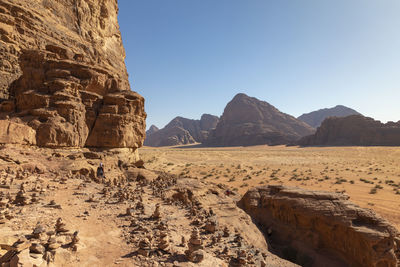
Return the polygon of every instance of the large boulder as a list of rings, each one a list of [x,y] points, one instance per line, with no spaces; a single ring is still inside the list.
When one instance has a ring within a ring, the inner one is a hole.
[[[0,0],[0,31],[2,35],[0,42],[0,55],[3,59],[0,63],[0,121],[17,121],[26,126],[27,132],[35,134],[34,143],[44,147],[125,147],[136,148],[141,146],[145,135],[145,124],[144,99],[138,94],[131,91],[124,61],[125,55],[117,20],[118,6],[116,0],[104,0],[100,1],[88,0],[45,1],[39,0],[27,1],[23,0]],[[13,141],[27,139],[23,137],[16,137]]]
[[[0,143],[5,144],[14,144],[35,145],[36,143],[36,132],[30,127],[24,124],[10,121],[6,120],[0,120]]]
[[[282,186],[274,186],[270,185],[250,189],[237,204],[245,210],[260,227],[265,234],[269,243],[282,257],[306,266],[380,266],[395,267],[400,265],[400,233],[384,219],[368,209],[363,209],[349,201],[349,197],[344,194],[307,190]]]

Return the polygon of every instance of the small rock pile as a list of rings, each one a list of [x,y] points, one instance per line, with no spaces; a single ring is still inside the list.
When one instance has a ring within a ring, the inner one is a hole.
[[[156,207],[154,212],[151,217],[151,218],[156,220],[160,219],[161,216],[160,211],[160,204],[158,203],[157,202]]]
[[[185,251],[185,254],[189,260],[195,263],[199,263],[200,262],[204,259],[204,255],[201,237],[200,236],[198,228],[194,228],[192,232],[191,236],[188,242],[188,250]]]
[[[17,194],[14,201],[14,204],[21,205],[28,205],[30,204],[30,200],[29,197],[26,192],[25,188],[25,184],[23,182],[20,187],[20,189]]]
[[[20,237],[13,245],[8,248],[8,252],[1,257],[0,258],[0,264],[6,264],[3,266],[40,266],[45,260],[47,263],[54,262],[57,250],[61,248],[67,249],[69,248],[73,251],[77,251],[79,242],[78,231],[71,234],[60,217],[56,222],[54,230],[47,231],[44,225],[40,223],[37,224],[30,235]],[[60,237],[64,235],[64,239]]]
[[[138,254],[144,256],[144,257],[148,257],[150,255],[151,249],[152,249],[150,240],[148,238],[144,238],[139,242],[138,246],[139,246]]]

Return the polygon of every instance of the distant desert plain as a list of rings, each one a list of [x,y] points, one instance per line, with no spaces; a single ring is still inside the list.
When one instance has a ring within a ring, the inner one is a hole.
[[[350,195],[350,200],[365,208],[370,208],[391,222],[396,228],[400,230],[400,147],[310,147],[304,148],[292,146],[261,146],[239,147],[209,148],[193,145],[157,148],[149,147],[140,148],[140,153],[145,163],[146,168],[165,171],[176,175],[195,177],[201,180],[217,184],[221,183],[229,186],[232,191],[242,195],[251,187],[272,184],[280,184],[310,189],[344,193]]]

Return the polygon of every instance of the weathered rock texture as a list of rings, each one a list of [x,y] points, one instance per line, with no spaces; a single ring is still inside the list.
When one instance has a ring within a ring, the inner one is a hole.
[[[293,142],[302,137],[313,133],[314,129],[307,124],[287,114],[281,112],[273,106],[268,103],[243,94],[237,94],[227,105],[221,118],[217,125],[215,130],[211,132],[209,137],[206,142],[207,145],[216,146],[243,146],[267,144],[271,145],[286,144]]]
[[[138,94],[131,91],[124,61],[125,55],[117,19],[118,8],[116,0],[71,0],[59,1],[37,0],[30,1],[20,0],[0,0],[0,55],[2,59],[0,63],[0,114],[1,124],[9,124],[8,130],[0,133],[0,142],[22,143],[50,147],[84,147],[140,147],[144,138],[145,124],[144,99]]]
[[[166,146],[187,144],[196,143],[203,143],[208,137],[210,131],[215,128],[218,122],[218,117],[208,114],[203,114],[200,120],[196,120],[179,117],[175,118],[162,129],[155,132],[149,134],[146,138],[144,144],[148,146]]]
[[[334,117],[326,119],[318,129],[314,135],[303,137],[298,143],[299,145],[306,146],[318,146],[322,145],[339,146],[400,146],[400,121],[396,123],[390,122],[384,124],[371,118],[366,117],[359,115],[353,115],[342,118],[338,118]]]
[[[297,118],[315,128],[319,127],[324,120],[329,117],[344,117],[352,115],[361,115],[360,113],[355,110],[352,109],[341,105],[334,106],[336,107],[322,109],[308,113],[302,115]]]
[[[286,258],[306,266],[389,266],[394,267],[400,265],[400,233],[385,220],[370,210],[363,209],[350,202],[348,196],[344,194],[333,193],[318,191],[310,191],[297,188],[270,185],[249,190],[240,201],[239,205],[258,223],[266,235],[269,243],[277,252]]]

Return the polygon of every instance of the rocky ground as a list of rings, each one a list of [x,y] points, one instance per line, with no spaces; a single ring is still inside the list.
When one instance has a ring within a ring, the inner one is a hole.
[[[270,253],[264,237],[247,214],[235,205],[241,196],[234,194],[226,195],[227,188],[221,184],[206,183],[198,179],[184,178],[160,172],[156,173],[130,165],[126,160],[128,156],[124,150],[90,151],[86,149],[41,149],[29,147],[1,146],[0,154],[0,266],[7,266],[47,266],[113,266],[294,266],[294,264],[281,259]],[[98,181],[93,174],[100,161],[105,164],[106,180]]]

